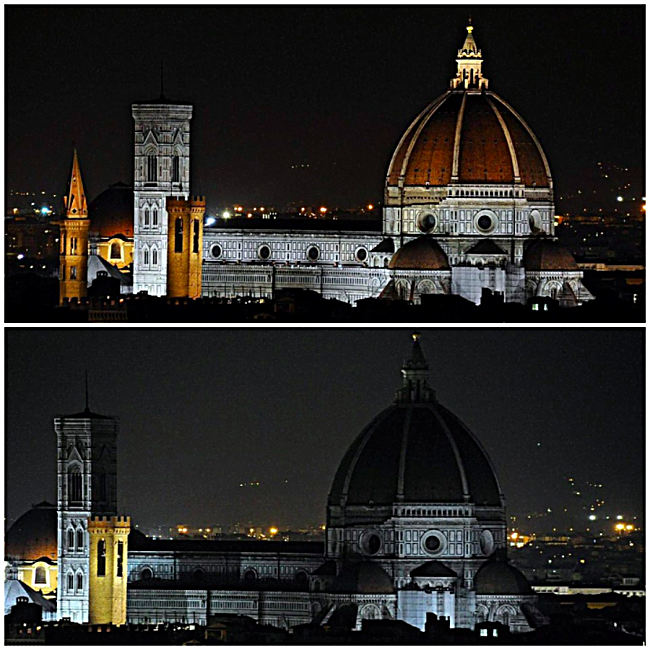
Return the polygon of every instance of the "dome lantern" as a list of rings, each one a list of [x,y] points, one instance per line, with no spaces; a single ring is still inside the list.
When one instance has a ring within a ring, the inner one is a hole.
[[[427,386],[429,371],[428,366],[419,342],[420,335],[419,331],[412,334],[413,342],[411,357],[405,361],[401,371],[403,378],[403,386],[396,393],[396,403],[412,403],[435,402],[435,391]]]
[[[451,80],[450,85],[453,90],[461,86],[465,89],[476,89],[480,90],[488,88],[488,80],[482,76],[482,63],[483,61],[481,53],[477,46],[472,33],[473,29],[470,16],[465,42],[462,47],[458,52],[457,64],[458,66],[456,77]]]

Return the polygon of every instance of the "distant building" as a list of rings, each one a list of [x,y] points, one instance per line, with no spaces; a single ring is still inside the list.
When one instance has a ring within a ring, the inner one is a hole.
[[[7,571],[27,570],[27,558],[56,550],[58,566],[57,617],[80,623],[151,623],[176,622],[206,625],[215,614],[239,615],[285,629],[302,624],[362,630],[363,621],[402,621],[422,631],[433,612],[446,628],[473,628],[486,622],[499,623],[514,632],[530,631],[545,622],[536,608],[536,596],[521,572],[508,563],[504,498],[490,459],[477,439],[454,414],[441,405],[428,382],[428,366],[415,334],[412,351],[402,368],[402,382],[393,404],[379,414],[349,446],[334,477],[328,500],[326,542],[302,541],[151,539],[131,528],[129,518],[117,516],[116,419],[89,411],[56,417],[58,484],[57,522],[43,503],[22,518],[8,531]]]

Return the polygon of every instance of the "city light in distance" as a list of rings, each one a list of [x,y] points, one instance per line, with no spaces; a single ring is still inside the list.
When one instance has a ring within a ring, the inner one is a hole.
[[[226,219],[230,218],[231,214],[229,213],[231,212],[225,211],[222,213],[222,217],[225,219]]]
[[[596,520],[596,515],[590,515],[589,518],[589,520],[594,521]]]

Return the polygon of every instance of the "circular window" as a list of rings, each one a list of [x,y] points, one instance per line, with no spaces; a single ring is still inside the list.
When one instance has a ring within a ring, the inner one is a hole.
[[[361,545],[363,550],[365,554],[370,555],[376,555],[380,551],[382,544],[380,536],[374,531],[366,531],[363,535]]]
[[[432,531],[425,535],[422,540],[422,545],[425,552],[431,555],[439,555],[444,549],[444,538],[442,533],[438,531]]]
[[[320,252],[317,246],[310,246],[307,250],[307,257],[310,261],[314,262],[318,260],[320,256]]]
[[[487,556],[491,555],[494,549],[494,539],[492,533],[488,530],[484,530],[481,534],[479,541],[480,549],[483,554]]]
[[[432,231],[435,229],[437,222],[435,215],[431,213],[425,213],[420,219],[418,225],[419,229],[423,232],[427,233]]]
[[[479,228],[480,229],[486,231],[490,229],[492,225],[492,220],[489,216],[485,215],[483,215],[477,220],[477,224]]]
[[[533,234],[538,234],[542,231],[541,224],[541,216],[538,210],[533,210],[529,216],[529,225],[530,229]]]
[[[307,583],[308,581],[308,577],[305,571],[299,570],[294,576],[294,581],[296,584],[303,585]]]
[[[211,248],[211,256],[216,259],[220,258],[222,255],[222,251],[223,253],[221,246],[218,244],[214,244]]]
[[[355,255],[356,255],[356,259],[360,262],[364,262],[367,258],[368,254],[367,249],[363,248],[365,247],[362,247],[358,248]]]
[[[268,260],[271,256],[271,251],[269,246],[267,245],[263,245],[259,247],[258,252],[258,257],[262,260]]]

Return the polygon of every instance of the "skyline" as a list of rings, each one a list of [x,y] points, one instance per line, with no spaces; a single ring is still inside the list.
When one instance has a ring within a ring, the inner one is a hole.
[[[209,208],[230,203],[284,203],[292,200],[347,205],[380,201],[387,165],[402,133],[421,110],[447,89],[467,24],[466,8],[429,6],[399,7],[84,7],[7,7],[7,191],[28,189],[63,194],[74,142],[78,149],[88,195],[93,198],[115,181],[132,182],[132,102],[159,96],[160,60],[164,61],[166,97],[192,101],[195,113],[192,125],[192,193],[207,195]],[[612,20],[612,7],[484,7],[472,9],[472,19],[490,87],[512,105],[536,133],[549,160],[554,180],[558,212],[589,199],[596,206],[614,209],[620,187],[629,180],[632,194],[644,193],[644,96],[623,70],[644,70],[643,48],[628,45],[644,41],[644,5],[616,7],[617,20]],[[601,171],[597,163],[620,169],[621,180]],[[186,46],[170,50],[168,43],[178,43],[178,30],[187,35]],[[142,25],[157,39],[143,38]],[[36,47],[24,48],[30,39],[37,39]]]
[[[8,525],[39,500],[55,501],[56,459],[52,417],[84,409],[84,368],[90,374],[90,406],[93,411],[121,418],[118,439],[118,506],[142,526],[183,523],[190,525],[255,521],[259,525],[295,526],[324,523],[326,499],[334,473],[348,446],[372,418],[392,403],[403,360],[410,355],[410,329],[135,329],[13,329],[6,332],[6,516]],[[430,369],[430,383],[441,401],[471,429],[490,455],[505,495],[508,515],[551,509],[547,522],[564,521],[561,510],[568,503],[576,525],[589,525],[587,495],[577,495],[567,479],[604,485],[598,496],[606,501],[601,513],[643,517],[644,453],[644,329],[428,329],[424,328],[421,341]]]

